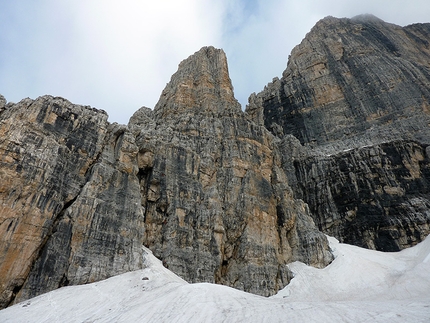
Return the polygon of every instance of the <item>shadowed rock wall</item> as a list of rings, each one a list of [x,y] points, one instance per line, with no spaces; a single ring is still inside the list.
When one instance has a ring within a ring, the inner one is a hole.
[[[367,248],[385,251],[396,251],[412,246],[421,241],[430,233],[430,161],[427,147],[415,142],[403,141],[393,141],[393,142],[355,149],[329,156],[311,156],[294,161],[293,165],[287,166],[292,169],[287,178],[297,197],[305,200],[318,227],[329,235],[337,237],[343,242]],[[286,159],[284,163],[292,163]],[[286,144],[283,148],[288,149]]]
[[[0,171],[1,175],[0,190],[0,269],[1,307],[5,306],[13,300],[19,301],[65,285],[87,283],[141,267],[141,247],[144,232],[142,211],[139,205],[131,202],[140,198],[139,185],[136,178],[137,168],[134,162],[137,151],[133,138],[124,126],[109,125],[106,112],[72,104],[65,99],[46,96],[34,100],[26,99],[17,104],[9,104],[0,116]]]
[[[386,23],[370,14],[349,19],[326,18],[320,21],[293,51],[281,79],[276,78],[260,93],[251,95],[247,109],[248,114],[259,124],[264,124],[275,135],[282,139],[280,149],[284,158],[283,165],[296,198],[301,198],[309,205],[312,216],[320,229],[324,232],[335,236],[342,241],[378,250],[393,251],[414,245],[430,233],[428,149],[430,142],[430,65],[430,24],[418,24],[402,27]]]

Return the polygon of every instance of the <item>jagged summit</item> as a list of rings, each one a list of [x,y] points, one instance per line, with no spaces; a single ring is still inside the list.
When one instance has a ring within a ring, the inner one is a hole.
[[[331,16],[327,16],[319,20],[311,30],[310,33],[312,33],[316,31],[321,30],[323,26],[327,26],[332,25],[337,26],[341,25],[356,24],[366,23],[373,24],[379,24],[379,25],[383,24],[395,26],[395,25],[387,22],[372,14],[366,13],[364,14],[357,15],[351,18],[342,18]]]
[[[203,48],[180,63],[177,72],[173,75],[163,91],[159,100],[154,109],[154,114],[157,119],[164,119],[170,116],[180,114],[186,111],[194,110],[193,113],[220,115],[231,112],[241,112],[240,105],[234,96],[232,83],[229,75],[226,55],[223,50],[211,46]]]

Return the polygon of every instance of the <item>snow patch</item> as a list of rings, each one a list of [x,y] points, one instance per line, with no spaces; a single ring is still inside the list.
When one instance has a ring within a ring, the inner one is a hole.
[[[206,283],[198,284],[189,284],[165,268],[159,260],[146,248],[143,253],[146,268],[141,270],[113,277],[109,279],[88,285],[64,287],[21,303],[0,311],[0,322],[248,322],[411,322],[429,322],[430,315],[430,238],[416,246],[397,253],[384,253],[339,243],[336,239],[329,237],[329,243],[336,257],[332,264],[323,269],[317,269],[298,262],[289,265],[295,276],[289,285],[273,297],[267,298],[247,293],[224,286]]]

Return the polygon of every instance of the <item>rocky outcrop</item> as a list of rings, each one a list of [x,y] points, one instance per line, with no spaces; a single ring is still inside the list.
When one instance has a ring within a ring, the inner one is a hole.
[[[393,251],[413,245],[429,234],[430,215],[428,211],[429,201],[428,146],[430,142],[430,65],[430,24],[415,24],[404,28],[384,22],[373,16],[365,15],[349,19],[326,18],[320,21],[293,51],[281,79],[276,78],[261,93],[250,96],[247,112],[259,124],[264,124],[275,135],[282,139],[280,148],[284,157],[283,165],[296,198],[302,198],[309,204],[312,216],[320,229],[342,241],[380,250]]]
[[[6,100],[4,97],[5,96],[0,95],[0,114],[5,110],[7,101]]]
[[[234,98],[225,55],[221,50],[208,47],[201,50],[180,64],[153,111],[143,107],[132,117],[129,126],[136,131],[136,142],[139,148],[139,173],[146,226],[145,243],[167,267],[187,280],[193,282],[215,282],[262,295],[270,295],[287,284],[291,276],[285,264],[298,259],[319,267],[329,264],[332,258],[324,236],[316,229],[304,203],[293,198],[284,173],[280,167],[280,157],[276,150],[275,139],[264,127],[256,125],[247,119]]]
[[[331,152],[362,146],[365,139],[369,144],[391,140],[394,136],[421,141],[430,141],[429,131],[430,83],[430,67],[428,63],[430,59],[430,24],[420,24],[402,27],[386,23],[373,16],[366,15],[350,19],[340,19],[329,17],[318,22],[301,44],[294,48],[285,71],[281,79],[276,79],[257,95],[261,103],[266,127],[276,133],[292,134],[304,145],[330,147],[330,143],[337,143]]]
[[[140,200],[139,185],[136,178],[137,168],[134,162],[137,151],[133,137],[124,126],[108,125],[106,112],[75,105],[63,99],[46,96],[34,100],[26,99],[17,104],[9,106],[0,116],[0,170],[1,174],[0,191],[0,282],[2,307],[14,300],[19,301],[68,284],[79,284],[102,279],[118,273],[141,268],[140,250],[144,231],[141,205],[131,202]]]
[[[154,110],[142,108],[131,118],[128,126],[108,123],[106,112],[72,104],[64,99],[47,96],[34,100],[26,99],[17,104],[6,104],[6,100],[0,100],[0,156],[2,180],[0,184],[0,231],[1,235],[0,266],[1,307],[20,301],[62,286],[88,283],[142,267],[141,245],[149,246],[166,266],[190,282],[217,282],[262,295],[271,295],[288,283],[292,276],[286,263],[297,260],[319,267],[327,265],[332,259],[326,237],[315,227],[306,204],[293,198],[276,145],[276,138],[262,126],[249,120],[234,97],[225,55],[221,50],[210,47],[201,50],[180,64]]]
[[[164,90],[154,110],[143,107],[134,114],[127,126],[108,123],[106,112],[72,104],[65,99],[46,96],[13,104],[0,97],[0,307],[67,285],[88,283],[142,267],[142,245],[149,247],[166,267],[190,282],[215,282],[265,296],[271,295],[287,284],[292,276],[286,264],[298,260],[317,267],[325,267],[332,259],[326,237],[318,228],[344,241],[369,248],[390,251],[402,249],[420,242],[430,231],[429,110],[430,90],[430,24],[397,27],[369,15],[351,19],[327,18],[319,22],[293,52],[282,78],[276,79],[260,93],[251,95],[245,114],[234,96],[224,52],[207,46],[181,63]]]
[[[179,64],[178,70],[173,76],[163,91],[159,100],[154,109],[154,117],[158,120],[163,120],[163,122],[175,122],[183,113],[189,116],[200,115],[216,118],[228,115],[241,113],[241,106],[235,98],[233,92],[233,87],[230,80],[226,58],[224,52],[218,50],[212,47],[205,47],[190,57]]]
[[[343,242],[367,248],[385,251],[396,251],[412,246],[421,241],[430,233],[430,159],[425,146],[415,142],[395,141],[356,149],[329,156],[312,156],[296,160],[290,165],[289,182],[297,198],[303,199],[308,205],[316,223],[321,230],[332,236],[338,237]],[[286,151],[290,147],[284,140],[285,157],[290,154]],[[292,162],[285,159],[284,164]]]

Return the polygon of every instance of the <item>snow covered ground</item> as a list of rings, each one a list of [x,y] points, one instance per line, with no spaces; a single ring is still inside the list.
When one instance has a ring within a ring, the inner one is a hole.
[[[316,269],[297,262],[289,265],[296,276],[287,287],[271,298],[266,298],[246,293],[224,286],[204,283],[190,285],[163,267],[161,263],[146,250],[146,260],[148,268],[110,278],[104,281],[86,285],[65,287],[29,300],[0,311],[0,322],[219,322],[415,322],[430,322],[430,236],[422,243],[412,248],[396,253],[385,253],[363,249],[353,246],[339,243],[333,238],[328,239],[336,257],[332,264],[323,269]]]

